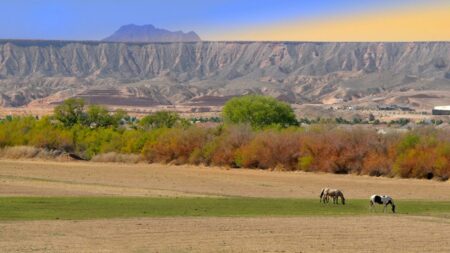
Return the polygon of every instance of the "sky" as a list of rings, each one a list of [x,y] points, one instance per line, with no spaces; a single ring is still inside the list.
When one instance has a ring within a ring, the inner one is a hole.
[[[143,25],[152,24],[157,27],[171,30],[196,31],[203,40],[245,40],[272,41],[450,41],[450,1],[445,0],[269,0],[0,0],[2,12],[0,16],[0,38],[7,39],[99,40],[110,35],[122,25],[131,24]]]

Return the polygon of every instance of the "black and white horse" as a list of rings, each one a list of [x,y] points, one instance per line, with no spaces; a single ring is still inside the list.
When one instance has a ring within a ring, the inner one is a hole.
[[[396,207],[391,197],[386,195],[372,195],[370,199],[370,207],[373,208],[374,206],[374,204],[379,204],[384,206],[383,211],[384,212],[386,212],[387,205],[391,205],[392,209],[392,212],[395,213],[395,209]]]

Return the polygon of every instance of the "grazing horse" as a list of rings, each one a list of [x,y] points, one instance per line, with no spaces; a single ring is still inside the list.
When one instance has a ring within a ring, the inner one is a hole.
[[[328,197],[327,197],[329,189],[330,188],[323,188],[321,189],[320,198],[320,202],[323,202],[324,203],[328,202]]]
[[[323,203],[328,203],[330,196],[333,200],[334,205],[335,204],[339,204],[339,196],[341,199],[341,201],[344,206],[345,204],[345,199],[343,194],[341,190],[337,189],[335,189],[323,188],[320,195],[320,201],[323,201]]]
[[[395,213],[395,209],[396,207],[391,197],[386,195],[372,195],[370,199],[370,206],[372,210],[374,206],[374,204],[379,204],[384,206],[383,211],[384,212],[386,212],[387,205],[391,205],[392,209],[392,212]]]
[[[337,189],[328,189],[327,195],[327,199],[329,197],[333,198],[333,203],[335,204],[339,204],[339,196],[341,199],[341,201],[344,206],[345,204],[345,199],[343,194],[341,190]]]

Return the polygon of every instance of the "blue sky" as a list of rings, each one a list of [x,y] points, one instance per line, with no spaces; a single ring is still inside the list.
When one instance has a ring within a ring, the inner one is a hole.
[[[123,25],[128,24],[152,24],[158,27],[174,30],[195,31],[204,39],[239,39],[232,36],[233,32],[250,27],[257,27],[261,29],[268,25],[277,24],[293,21],[299,22],[312,20],[319,21],[327,21],[330,17],[343,16],[348,16],[376,11],[385,11],[405,8],[419,4],[427,3],[438,6],[445,1],[433,0],[426,1],[414,0],[279,0],[156,0],[149,1],[137,0],[1,0],[2,15],[0,15],[0,38],[39,39],[88,40],[96,40],[106,37]]]

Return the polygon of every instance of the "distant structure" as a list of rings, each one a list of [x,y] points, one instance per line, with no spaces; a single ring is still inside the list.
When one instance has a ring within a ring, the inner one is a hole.
[[[434,107],[432,111],[432,115],[450,115],[450,106],[438,106]]]
[[[402,105],[392,104],[390,105],[378,105],[377,108],[378,110],[391,111],[397,110],[406,111],[415,111],[414,109],[407,105]]]

